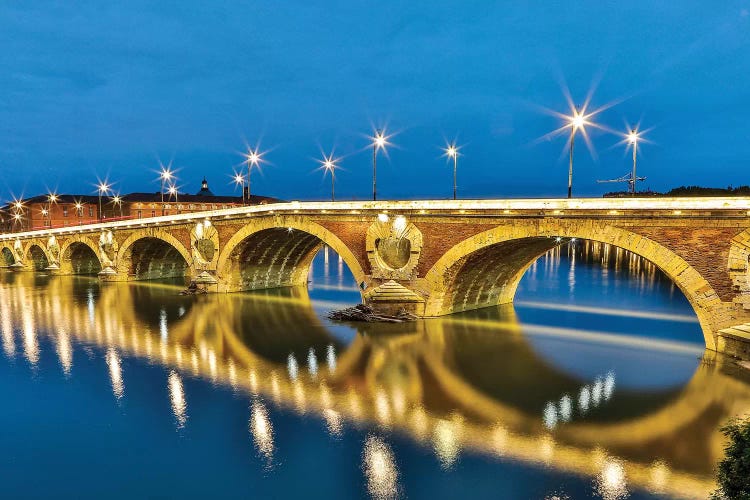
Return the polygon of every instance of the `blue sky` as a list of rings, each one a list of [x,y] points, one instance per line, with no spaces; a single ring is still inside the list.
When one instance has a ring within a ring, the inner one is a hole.
[[[367,198],[371,192],[371,153],[365,150],[372,125],[386,125],[394,135],[388,159],[379,160],[378,191],[383,198],[450,197],[453,175],[438,147],[457,136],[463,155],[459,161],[459,196],[474,197],[565,196],[567,179],[566,137],[537,141],[562,123],[539,107],[566,111],[565,87],[579,103],[594,86],[592,107],[619,102],[596,118],[609,128],[624,131],[626,121],[651,129],[639,160],[639,173],[649,178],[640,186],[660,190],[688,183],[719,186],[750,184],[750,0],[655,2],[651,1],[411,2],[336,2],[130,1],[7,2],[0,5],[0,144],[0,197],[43,192],[47,186],[62,192],[92,192],[96,177],[109,176],[121,192],[159,190],[155,172],[159,161],[174,161],[185,192],[195,192],[204,174],[216,193],[231,193],[230,176],[246,143],[259,144],[270,164],[253,177],[253,192],[293,199],[322,199],[329,196],[330,183],[314,170],[322,149],[343,157],[335,188],[340,199]],[[592,130],[595,157],[582,145],[576,147],[574,194],[596,197],[617,185],[597,185],[596,179],[619,177],[629,171],[629,160],[616,135]]]

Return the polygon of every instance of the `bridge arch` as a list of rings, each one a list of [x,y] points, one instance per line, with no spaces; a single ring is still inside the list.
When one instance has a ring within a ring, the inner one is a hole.
[[[16,260],[14,255],[12,246],[8,244],[2,244],[0,247],[0,267],[9,267],[16,263]]]
[[[134,280],[149,280],[167,278],[183,277],[189,275],[193,268],[193,258],[182,242],[164,230],[158,229],[151,229],[132,233],[120,246],[116,260],[116,271],[118,275],[122,275]]]
[[[539,257],[562,242],[573,238],[598,242],[621,248],[652,262],[673,281],[686,297],[696,313],[702,329],[706,346],[710,349],[715,349],[713,317],[715,307],[721,304],[721,300],[705,278],[676,253],[655,242],[628,230],[601,223],[560,220],[552,224],[536,221],[499,226],[471,237],[452,247],[427,272],[424,279],[430,292],[426,306],[426,316],[436,316],[512,302],[519,282],[530,265]]]
[[[217,270],[220,280],[228,291],[234,291],[292,286],[297,285],[306,285],[311,263],[318,250],[324,245],[328,246],[340,256],[349,268],[358,284],[365,281],[365,274],[358,260],[349,248],[333,233],[319,224],[292,216],[278,216],[249,223],[237,232],[224,244],[217,263]]]
[[[65,241],[61,247],[60,252],[60,264],[61,274],[95,274],[102,270],[102,266],[98,253],[98,249],[95,243],[87,237],[78,235]]]
[[[32,270],[39,271],[46,269],[52,260],[43,244],[35,242],[33,242],[28,245],[25,252],[24,261],[30,264]]]

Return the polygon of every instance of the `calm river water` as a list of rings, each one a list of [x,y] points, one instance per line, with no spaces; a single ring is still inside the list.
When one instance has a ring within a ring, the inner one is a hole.
[[[704,351],[702,334],[692,309],[679,291],[653,265],[613,248],[578,242],[547,254],[528,270],[513,305],[400,325],[331,323],[324,313],[360,300],[351,275],[335,254],[321,252],[314,262],[310,288],[183,298],[176,283],[99,284],[95,278],[42,276],[29,273],[0,272],[0,402],[0,495],[5,498],[289,498],[501,498],[540,499],[705,498],[713,488],[713,468],[722,455],[723,440],[717,429],[728,417],[750,409],[750,375],[726,360]]]

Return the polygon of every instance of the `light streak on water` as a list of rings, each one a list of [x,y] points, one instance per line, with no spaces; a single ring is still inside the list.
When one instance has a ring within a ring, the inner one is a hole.
[[[339,286],[343,285],[344,272],[343,267],[343,260],[342,258],[339,254],[338,256],[337,277]]]
[[[70,374],[73,362],[73,349],[70,337],[64,329],[60,328],[58,331],[56,348],[61,365],[66,376]]]
[[[16,349],[15,342],[10,314],[10,309],[5,301],[0,306],[3,310],[0,310],[0,327],[2,334],[3,348],[7,357],[14,357]]]
[[[605,459],[600,472],[594,481],[594,490],[601,496],[603,500],[618,500],[623,499],[629,496],[625,471],[622,462],[615,458],[607,457]]]
[[[318,364],[316,355],[314,349],[310,348],[308,352],[307,363],[308,361],[308,369],[311,376],[314,380],[317,376],[318,370]]]
[[[159,326],[160,336],[163,341],[166,341],[168,338],[168,333],[167,313],[166,309],[162,308],[159,315]]]
[[[251,406],[251,413],[249,427],[253,442],[257,451],[266,461],[266,466],[270,467],[272,463],[274,454],[274,430],[266,407],[259,399],[254,399]]]
[[[504,425],[500,424],[496,424],[492,432],[492,445],[494,450],[499,456],[503,456],[507,452],[508,431]]]
[[[572,405],[572,401],[569,395],[565,393],[562,397],[559,403],[559,413],[562,421],[567,422],[571,420],[572,416],[573,409]]]
[[[664,462],[660,460],[656,460],[652,465],[650,469],[649,480],[649,489],[656,493],[663,493],[669,479],[670,473],[668,465]]]
[[[613,316],[627,317],[643,319],[669,321],[689,323],[698,323],[698,319],[695,315],[663,313],[646,311],[638,311],[623,309],[592,306],[587,306],[557,303],[530,301],[515,301],[513,306],[521,308],[528,308],[552,310],[602,315]]]
[[[323,415],[326,422],[326,426],[330,434],[334,437],[341,437],[343,433],[343,420],[340,413],[330,408],[323,409]]]
[[[397,466],[393,452],[390,447],[382,438],[373,435],[369,435],[366,440],[363,452],[363,470],[367,483],[368,490],[372,498],[377,499],[390,499],[399,497],[400,490],[398,482],[399,475]]]
[[[92,288],[87,291],[87,305],[89,322],[93,325],[95,322],[95,302]]]
[[[605,400],[609,400],[612,396],[615,388],[615,373],[611,371],[607,373],[604,381],[603,394]]]
[[[563,338],[602,344],[616,345],[647,350],[654,350],[699,356],[704,352],[705,348],[704,344],[657,339],[616,333],[532,324],[519,324],[514,322],[478,319],[442,317],[439,321],[483,327],[490,329],[497,329],[517,331],[522,331],[525,335]]]
[[[22,314],[22,326],[24,355],[32,366],[35,366],[39,360],[40,354],[32,310],[29,308],[24,308]]]
[[[326,355],[327,362],[329,370],[331,373],[335,372],[337,363],[336,360],[336,356],[335,347],[331,344],[327,346]]]
[[[289,353],[287,360],[287,370],[289,377],[292,381],[296,380],[298,376],[298,363],[293,353]]]
[[[599,406],[601,402],[603,386],[602,378],[597,377],[594,382],[592,387],[591,394],[592,399],[594,406]]]
[[[441,419],[436,424],[433,431],[433,446],[440,462],[441,467],[445,470],[451,469],[457,460],[460,450],[460,443],[459,439],[460,425],[457,421]]]
[[[184,428],[187,418],[187,407],[182,380],[176,371],[172,370],[168,377],[168,388],[172,410],[176,419],[178,428]]]
[[[555,404],[551,402],[547,402],[544,409],[543,414],[543,420],[544,426],[548,429],[553,429],[557,426],[558,418],[557,412],[557,408]]]
[[[110,379],[114,395],[119,400],[124,396],[124,383],[122,375],[121,359],[114,348],[110,347],[107,351],[105,357],[109,370]]]
[[[589,386],[586,385],[581,388],[578,399],[578,403],[579,409],[582,414],[586,414],[589,410],[591,398],[591,392]]]

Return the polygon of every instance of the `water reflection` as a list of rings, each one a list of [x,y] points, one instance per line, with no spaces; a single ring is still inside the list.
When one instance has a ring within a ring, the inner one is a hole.
[[[64,372],[66,375],[70,375],[73,362],[73,348],[70,337],[64,329],[60,328],[57,333],[57,351],[60,362]]]
[[[103,352],[113,393],[118,401],[124,397],[123,358],[140,357],[164,367],[169,400],[177,428],[189,428],[203,409],[191,394],[190,422],[184,380],[196,376],[247,394],[251,401],[248,426],[253,445],[268,469],[283,461],[284,447],[276,444],[272,408],[313,416],[333,439],[342,439],[349,429],[362,428],[374,431],[363,444],[362,466],[370,495],[383,498],[399,495],[402,479],[388,435],[399,432],[425,444],[444,470],[454,470],[465,456],[481,454],[589,477],[601,498],[621,498],[637,489],[687,497],[712,489],[712,470],[723,442],[715,428],[729,415],[750,409],[750,384],[720,358],[707,354],[698,364],[694,350],[643,339],[637,344],[617,344],[615,356],[607,343],[599,344],[580,336],[571,344],[566,336],[547,332],[540,337],[518,320],[512,307],[502,307],[442,319],[395,325],[332,326],[315,313],[306,290],[180,298],[175,287],[128,284],[101,285],[90,280],[59,277],[42,283],[27,275],[1,276],[0,326],[5,356],[14,357],[18,339],[29,362],[35,366],[43,354],[39,337],[51,338],[64,373],[71,374],[75,350],[91,344]],[[670,378],[656,376],[646,391],[633,374],[661,372],[668,371]],[[567,352],[576,362],[573,370],[566,356]],[[129,384],[129,397],[137,391]]]
[[[274,436],[273,427],[266,406],[258,399],[254,399],[251,406],[251,413],[249,426],[253,441],[259,454],[263,456],[268,467],[272,464],[274,451]]]
[[[168,381],[168,388],[172,410],[175,416],[178,428],[184,427],[187,420],[187,407],[182,380],[175,370],[169,372]]]
[[[380,499],[388,499],[399,497],[398,470],[393,452],[390,447],[382,438],[372,435],[368,437],[364,446],[363,457],[363,468],[367,481],[367,487],[370,494],[373,498]]]
[[[113,393],[118,400],[122,398],[124,394],[124,384],[122,376],[121,360],[114,348],[111,347],[107,349],[106,356],[106,362],[108,366],[111,385]]]

